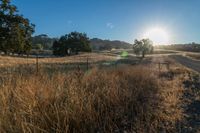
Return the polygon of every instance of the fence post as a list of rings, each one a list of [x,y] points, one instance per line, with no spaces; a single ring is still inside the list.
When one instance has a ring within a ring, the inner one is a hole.
[[[160,61],[158,65],[159,65],[159,75],[160,73],[161,69],[160,71],[161,67]]]
[[[36,60],[36,72],[38,75],[39,67],[38,58],[38,54],[37,53]]]
[[[89,69],[89,61],[87,56],[87,72]]]
[[[170,67],[170,63],[167,63],[167,68],[169,71]]]

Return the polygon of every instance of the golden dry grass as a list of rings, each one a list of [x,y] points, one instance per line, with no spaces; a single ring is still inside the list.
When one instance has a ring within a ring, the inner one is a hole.
[[[173,132],[178,132],[177,124],[182,118],[182,111],[179,106],[182,89],[181,82],[181,76],[177,76],[172,79],[169,79],[165,76],[160,76],[154,65],[150,70],[149,66],[138,66],[130,67],[131,66],[111,69],[106,69],[102,70],[95,68],[88,72],[77,71],[73,71],[69,73],[64,73],[60,71],[57,71],[50,75],[46,71],[41,71],[39,75],[29,73],[23,74],[12,73],[1,78],[0,95],[0,132],[54,132],[58,133],[65,132],[134,132],[142,133],[147,132],[158,132],[162,131]],[[172,74],[163,69],[162,73]],[[62,58],[58,60],[66,60]]]
[[[112,55],[103,54],[93,53],[83,53],[83,54],[72,56],[63,57],[57,58],[59,57],[51,58],[39,58],[39,63],[43,64],[46,63],[51,63],[49,64],[58,63],[82,63],[87,62],[87,57],[89,60],[89,62],[93,62],[108,61],[112,61],[116,59],[116,57]],[[12,66],[15,67],[17,65],[31,64],[35,64],[36,62],[36,58],[29,58],[23,57],[25,58],[18,57],[0,56],[0,67],[8,67]]]

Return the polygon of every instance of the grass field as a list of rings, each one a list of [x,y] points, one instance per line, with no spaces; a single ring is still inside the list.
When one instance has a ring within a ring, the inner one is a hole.
[[[198,53],[194,54],[196,53],[188,53],[185,55],[191,58],[196,60],[200,60],[200,54]]]
[[[49,63],[57,64],[56,63],[60,64],[58,63],[79,63],[86,62],[88,57],[90,62],[110,61],[116,59],[116,57],[111,54],[110,55],[102,54],[93,53],[89,54],[85,53],[85,54],[78,55],[65,57],[58,57],[52,58],[54,57],[44,58],[39,58],[39,62],[42,64]],[[2,67],[13,66],[27,64],[35,64],[36,62],[36,58],[17,57],[2,56],[0,56],[1,63],[0,66]]]
[[[54,132],[58,133],[65,132],[134,132],[142,133],[147,132],[173,132],[188,131],[190,124],[185,121],[185,111],[183,106],[188,106],[187,102],[183,101],[185,93],[183,82],[189,81],[193,74],[187,69],[179,65],[167,58],[161,60],[170,60],[171,64],[169,69],[162,65],[159,72],[158,65],[145,60],[133,65],[128,59],[129,64],[119,64],[109,67],[99,67],[99,63],[111,62],[119,60],[118,57],[112,54],[84,54],[76,56],[59,58],[43,58],[39,59],[39,73],[36,72],[35,63],[35,59],[18,58],[8,57],[0,57],[1,64],[0,89],[0,132]],[[76,68],[82,63],[86,62],[89,57],[90,64],[96,64],[85,70],[85,63],[82,67]],[[71,64],[72,69],[68,70],[67,64]],[[138,59],[132,59],[131,61],[138,61]]]

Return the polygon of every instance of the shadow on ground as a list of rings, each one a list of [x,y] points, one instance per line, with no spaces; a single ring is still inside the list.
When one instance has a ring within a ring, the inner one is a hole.
[[[186,100],[186,105],[184,112],[185,110],[186,118],[185,125],[187,129],[186,133],[187,132],[196,133],[200,132],[200,75],[190,75],[189,80],[183,82],[184,85],[186,90],[185,89],[184,97]]]

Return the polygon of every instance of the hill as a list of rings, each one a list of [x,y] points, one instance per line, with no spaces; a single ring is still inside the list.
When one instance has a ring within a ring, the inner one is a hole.
[[[189,44],[179,44],[165,45],[161,45],[156,47],[160,49],[175,50],[180,51],[195,52],[200,52],[200,44],[195,43],[191,43]]]
[[[90,44],[93,50],[104,50],[119,49],[128,49],[132,48],[132,45],[129,43],[117,40],[112,41],[110,40],[104,40],[96,38],[94,38],[90,40]]]
[[[92,50],[103,50],[120,49],[127,49],[132,48],[132,45],[129,43],[117,40],[112,41],[110,40],[104,40],[96,38],[94,38],[90,40],[90,44],[92,48]],[[54,41],[58,39],[56,38],[52,38],[45,34],[40,34],[42,35],[39,35],[32,37],[32,45],[33,49],[38,49],[38,47],[42,47],[42,49],[49,50],[51,49]]]
[[[32,37],[31,42],[32,40],[32,45],[33,49],[38,49],[38,47],[42,47],[42,49],[49,50],[52,48],[53,44],[54,41],[58,39],[56,38],[52,38],[45,34],[40,34],[42,35],[39,35]]]

